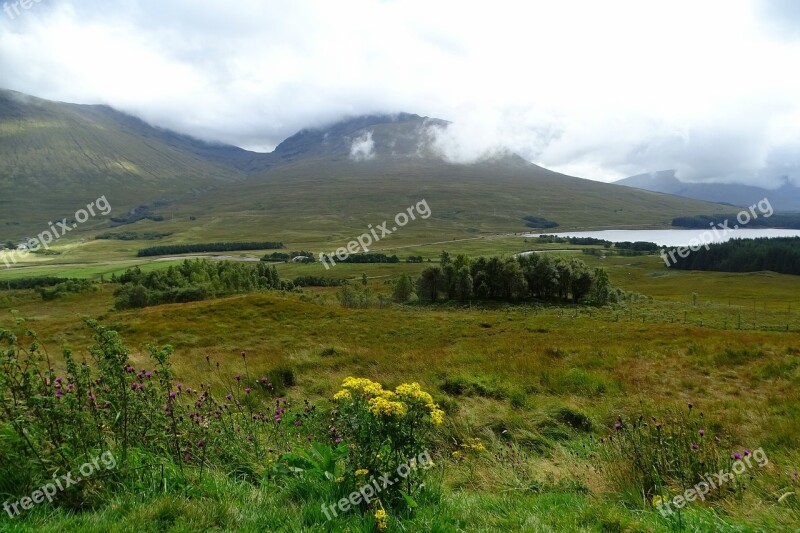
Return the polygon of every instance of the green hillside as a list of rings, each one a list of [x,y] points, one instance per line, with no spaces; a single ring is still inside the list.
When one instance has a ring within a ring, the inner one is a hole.
[[[159,244],[237,240],[280,240],[291,246],[337,247],[425,198],[434,214],[427,220],[418,220],[392,235],[392,244],[414,244],[497,233],[530,231],[522,217],[534,216],[557,222],[560,229],[667,227],[674,216],[722,212],[723,206],[565,176],[526,162],[511,153],[470,165],[451,164],[438,157],[432,143],[431,127],[446,127],[447,122],[411,114],[373,115],[348,119],[325,128],[304,130],[282,142],[271,154],[258,154],[230,146],[210,144],[152,126],[110,108],[51,102],[4,90],[0,94],[0,198],[2,205],[0,240],[17,240],[47,229],[47,222],[69,217],[92,200],[105,194],[113,209],[111,215],[117,218],[143,204],[162,221],[143,220],[125,226],[125,231],[169,233]],[[94,242],[93,238],[113,225],[108,217],[98,217],[75,229],[56,245],[65,255],[36,259],[57,263],[93,257],[132,257],[142,245],[137,241]],[[352,155],[359,142],[369,149],[358,157]]]

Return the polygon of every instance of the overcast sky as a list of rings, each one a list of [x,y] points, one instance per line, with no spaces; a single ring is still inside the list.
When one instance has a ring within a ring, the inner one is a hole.
[[[55,100],[83,103],[105,103],[155,124],[206,139],[267,151],[300,128],[325,124],[347,115],[405,111],[454,121],[446,137],[448,157],[466,162],[504,145],[534,162],[561,172],[606,181],[649,171],[675,168],[683,180],[734,181],[776,186],[784,175],[800,186],[800,0],[672,0],[505,2],[339,0],[274,2],[254,0],[33,0],[28,10],[10,1],[0,17],[0,86]]]

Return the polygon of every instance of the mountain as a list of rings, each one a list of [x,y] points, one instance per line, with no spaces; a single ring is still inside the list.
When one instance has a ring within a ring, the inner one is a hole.
[[[47,228],[46,222],[68,217],[92,200],[105,194],[118,220],[132,210],[162,215],[165,221],[141,220],[125,228],[172,232],[169,242],[239,239],[280,240],[287,242],[339,242],[425,198],[434,213],[431,219],[403,232],[405,239],[467,237],[477,233],[529,231],[522,217],[535,216],[555,221],[563,228],[667,226],[675,215],[720,213],[722,206],[561,175],[532,164],[509,152],[469,165],[448,163],[440,157],[433,141],[434,128],[447,128],[448,121],[406,113],[352,117],[324,127],[302,130],[279,144],[271,154],[261,154],[226,145],[209,143],[151,125],[106,106],[81,105],[53,102],[9,91],[0,91],[0,198],[2,209],[0,241]],[[78,229],[90,238],[110,222],[103,218]]]
[[[688,183],[678,180],[673,169],[656,172],[642,174],[619,180],[614,183],[619,185],[680,196],[693,199],[719,203],[725,203],[743,207],[750,206],[765,198],[769,199],[772,206],[779,211],[800,211],[800,188],[792,186],[788,181],[778,189],[766,189],[760,187],[736,184],[700,183]]]

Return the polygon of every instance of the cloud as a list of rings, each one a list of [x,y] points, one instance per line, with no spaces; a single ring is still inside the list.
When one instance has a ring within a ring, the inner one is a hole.
[[[375,143],[372,138],[372,132],[368,131],[361,136],[353,140],[350,151],[350,158],[356,161],[363,161],[373,159],[375,155],[374,149]]]
[[[232,4],[211,0],[50,0],[40,3],[13,20],[0,13],[0,86],[51,99],[82,103],[105,103],[157,125],[204,138],[268,152],[299,129],[327,124],[345,116],[406,111],[451,120],[452,126],[432,131],[437,151],[452,161],[472,161],[508,147],[529,160],[555,170],[603,181],[655,170],[676,169],[682,179],[778,184],[782,175],[799,182],[797,153],[800,148],[800,74],[795,65],[800,53],[796,2],[789,0],[725,0],[653,2],[619,0],[611,4],[576,0],[523,3],[499,0],[487,6],[446,0],[433,3],[420,0],[355,0],[351,2],[238,0]]]

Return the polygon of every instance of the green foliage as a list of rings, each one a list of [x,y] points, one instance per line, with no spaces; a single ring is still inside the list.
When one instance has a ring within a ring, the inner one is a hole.
[[[703,215],[691,216],[682,216],[673,218],[672,222],[672,226],[676,227],[687,228],[707,229],[711,226],[722,227],[730,220],[733,221],[737,219],[737,214],[732,214]],[[768,217],[753,218],[747,223],[747,227],[781,228],[800,229],[800,214],[796,213],[775,213]]]
[[[395,302],[402,303],[408,302],[413,294],[413,283],[410,276],[404,272],[395,283],[393,288],[392,297]]]
[[[112,278],[123,285],[115,291],[115,308],[120,309],[135,308],[170,303],[195,301],[222,295],[272,289],[289,290],[294,286],[290,283],[281,281],[274,266],[270,266],[261,262],[253,264],[226,261],[212,262],[204,259],[186,260],[178,266],[171,266],[164,270],[158,270],[144,273],[137,267],[129,269],[118,278]]]
[[[146,232],[140,233],[132,231],[127,231],[123,232],[106,232],[96,235],[95,238],[99,240],[119,240],[123,241],[138,240],[157,240],[172,235],[172,232]]]
[[[440,296],[461,301],[473,299],[489,299],[513,301],[529,298],[566,301],[571,298],[575,302],[587,301],[600,306],[616,301],[620,293],[611,286],[607,275],[603,269],[591,269],[582,261],[575,259],[552,258],[543,254],[530,254],[507,258],[494,257],[470,259],[461,253],[453,259],[443,253],[441,266],[432,266],[423,270],[416,283],[417,293],[421,300],[435,302]]]
[[[342,307],[351,309],[360,308],[367,308],[371,306],[373,302],[372,292],[369,287],[361,286],[354,286],[346,282],[341,285],[337,297]]]
[[[164,245],[140,249],[137,253],[137,257],[144,257],[162,255],[215,252],[239,251],[273,249],[283,248],[283,242],[219,242],[215,243],[183,244]]]
[[[349,255],[343,259],[336,255],[323,255],[322,261],[327,261],[331,263],[399,263],[399,258],[395,255],[389,256],[382,253],[357,253]]]
[[[56,285],[51,288],[39,287],[38,291],[44,301],[53,300],[64,296],[71,293],[83,293],[98,290],[95,284],[89,280],[83,279],[74,279],[62,282]]]
[[[780,238],[732,239],[723,243],[710,244],[707,249],[703,246],[683,257],[676,253],[673,253],[670,258],[674,257],[675,261],[670,263],[671,268],[686,270],[709,270],[727,272],[738,272],[771,271],[787,274],[800,275],[800,237]]]
[[[71,281],[77,281],[77,278],[67,278],[47,276],[45,277],[31,277],[3,280],[0,284],[0,290],[6,290],[29,289],[53,286]]]
[[[526,226],[530,228],[543,229],[554,228],[559,226],[558,223],[547,219],[543,217],[530,215],[522,217],[526,222]]]
[[[313,252],[303,251],[293,251],[288,253],[276,252],[264,255],[261,259],[261,261],[272,262],[287,262],[297,258],[302,258],[297,261],[304,263],[311,263],[315,262],[315,258]]]

